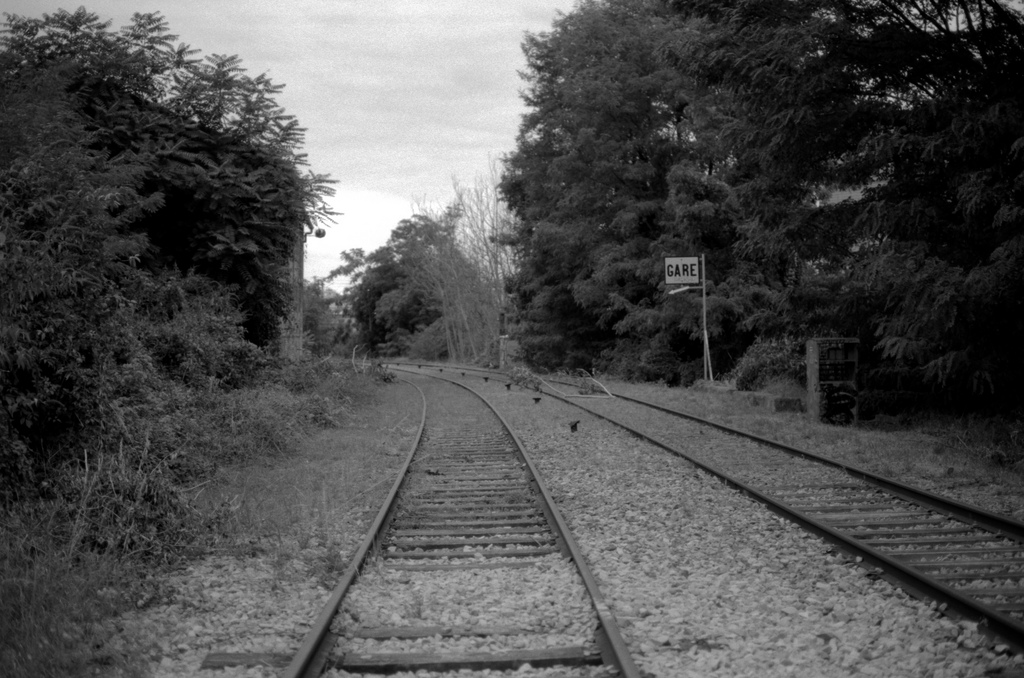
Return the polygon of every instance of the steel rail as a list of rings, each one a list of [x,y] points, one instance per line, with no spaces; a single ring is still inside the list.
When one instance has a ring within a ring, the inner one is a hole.
[[[886,573],[898,584],[916,596],[927,597],[943,602],[961,616],[985,622],[988,630],[997,635],[1019,652],[1024,652],[1024,624],[1001,612],[975,599],[964,595],[934,578],[918,571],[848,536],[777,499],[772,497],[710,465],[702,462],[673,447],[618,421],[592,411],[580,404],[553,394],[548,395],[585,410],[597,417],[621,427],[633,434],[671,453],[687,460],[763,504],[770,510],[828,541]]]
[[[737,436],[749,439],[792,455],[801,457],[843,470],[855,477],[881,487],[907,500],[927,505],[940,512],[946,513],[959,519],[968,521],[1008,538],[1024,542],[1024,522],[992,512],[986,509],[933,493],[875,473],[866,469],[825,457],[819,454],[673,408],[668,407],[639,398],[625,395],[609,390],[614,397],[697,422]],[[448,365],[448,369],[483,372],[491,372],[496,375],[508,376],[503,373],[472,367],[454,366]],[[388,363],[393,364],[426,365],[436,368],[439,366],[426,363]],[[547,392],[552,396],[559,397],[556,393]]]
[[[542,505],[572,560],[578,570],[591,599],[592,605],[599,620],[604,637],[599,644],[604,661],[615,667],[623,678],[641,678],[642,674],[634,662],[612,612],[601,592],[597,581],[586,562],[568,526],[558,510],[554,501],[536,466],[524,446],[507,421],[484,396],[469,386],[456,380],[438,375],[425,375],[464,388],[478,398],[494,413],[514,442],[518,453],[527,467],[542,501]]]
[[[376,549],[387,527],[389,515],[392,511],[397,497],[408,476],[407,471],[420,444],[426,422],[427,405],[426,396],[418,386],[406,380],[400,380],[416,389],[421,398],[421,421],[407,457],[399,470],[398,476],[375,519],[366,537],[353,557],[349,566],[311,627],[289,665],[281,674],[281,678],[310,678],[321,674],[333,645],[333,638],[329,632],[331,624],[345,596],[372,552]]]
[[[925,504],[940,511],[949,513],[962,520],[966,519],[993,532],[1012,539],[1024,540],[1024,522],[946,497],[874,473],[865,469],[838,461],[752,433],[641,399],[633,397],[615,394],[619,398],[704,424],[734,435],[744,437],[785,452],[841,469],[856,477],[884,488],[893,493],[915,502]]]
[[[640,438],[674,455],[681,457],[763,504],[770,510],[828,541],[885,573],[893,582],[919,597],[927,597],[946,603],[949,608],[964,617],[977,620],[985,626],[981,630],[998,636],[1018,652],[1024,652],[1024,623],[971,597],[966,596],[929,575],[918,571],[852,538],[713,466],[692,457],[680,450],[628,425],[594,411],[575,401],[550,392],[545,394],[626,430]],[[879,476],[868,471],[851,466],[744,431],[642,400],[613,394],[620,398],[715,427],[726,432],[756,441],[792,454],[841,468],[871,484],[876,484],[899,496],[936,508],[960,517],[965,517],[997,534],[1019,542],[1024,534],[1024,523]],[[1000,526],[995,529],[986,523]]]

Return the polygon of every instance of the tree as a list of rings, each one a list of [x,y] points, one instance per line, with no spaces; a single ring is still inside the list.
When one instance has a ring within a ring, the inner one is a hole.
[[[1021,192],[1024,95],[1011,84],[1024,66],[1024,27],[1020,14],[997,0],[921,4],[903,1],[837,0],[797,4],[757,0],[705,4],[673,3],[674,10],[689,23],[690,33],[667,50],[675,63],[706,86],[728,91],[732,97],[730,143],[737,158],[754,170],[737,189],[750,223],[740,251],[778,262],[793,254],[846,281],[832,300],[833,332],[864,328],[866,345],[874,344],[877,383],[888,388],[933,388],[960,402],[997,391],[1005,398],[1024,374],[1012,348],[1024,339],[1017,309],[1021,292]],[[833,189],[853,189],[851,199],[822,206],[822,198]]]
[[[115,34],[95,16],[83,9],[30,19],[9,16],[0,47],[0,499],[8,500],[22,491],[41,491],[44,474],[106,445],[132,447],[123,417],[125,401],[146,402],[163,380],[234,388],[248,381],[263,363],[263,353],[242,335],[243,312],[248,338],[270,347],[288,299],[280,271],[304,229],[325,215],[326,177],[300,172],[299,130],[271,101],[274,86],[264,79],[248,80],[238,73],[237,59],[218,60],[235,80],[203,100],[201,86],[186,86],[192,73],[204,73],[185,45],[175,48],[159,15],[134,15],[132,24]],[[217,109],[212,102],[234,102]],[[139,449],[148,454],[148,438]]]
[[[477,362],[496,358],[504,302],[503,277],[510,264],[499,241],[509,215],[499,205],[490,202],[495,192],[479,182],[472,191],[465,191],[456,183],[457,199],[440,213],[425,207],[411,218],[402,220],[393,230],[387,244],[368,255],[357,249],[343,253],[344,264],[333,272],[330,277],[348,276],[350,283],[346,296],[359,329],[360,340],[376,351],[388,355],[404,354],[433,359],[448,357],[456,360]]]
[[[280,88],[263,75],[249,79],[236,56],[215,55],[199,62],[186,44],[174,48],[165,21],[157,14],[134,14],[133,23],[116,34],[95,16],[80,8],[74,14],[62,10],[35,20],[9,15],[4,40],[5,67],[0,77],[14,81],[27,72],[46,72],[62,79],[73,110],[89,134],[89,146],[112,157],[124,154],[146,170],[140,193],[158,203],[156,210],[124,224],[124,230],[145,235],[150,247],[144,252],[142,264],[154,271],[171,265],[183,270],[194,269],[234,287],[250,339],[262,345],[274,345],[280,321],[292,301],[284,270],[301,235],[332,214],[324,201],[331,191],[329,178],[301,170],[303,129],[272,100]]]
[[[45,74],[29,74],[0,91],[0,127],[8,131],[0,173],[0,429],[9,438],[23,437],[35,441],[61,437],[69,429],[96,423],[102,404],[102,390],[98,388],[106,370],[130,353],[134,339],[128,330],[131,295],[124,290],[138,284],[138,272],[130,265],[143,253],[144,242],[120,231],[123,223],[153,206],[137,194],[142,172],[126,158],[108,158],[79,144],[85,134],[59,84]],[[14,479],[30,472],[24,449],[6,446],[0,462]],[[116,205],[119,217],[110,213]]]
[[[706,252],[712,282],[709,315],[716,364],[728,366],[757,335],[853,334],[862,338],[873,387],[931,389],[963,404],[998,391],[1003,399],[1024,374],[1013,347],[1021,342],[1021,178],[1024,174],[1024,95],[1012,84],[1024,65],[1022,15],[1000,1],[932,3],[867,0],[719,0],[683,1],[605,0],[582,3],[546,34],[526,38],[528,105],[515,151],[506,159],[502,191],[520,222],[512,238],[523,267],[513,283],[526,352],[546,367],[595,364],[650,379],[695,353],[696,307],[688,299],[663,297],[656,263],[666,254]]]
[[[486,304],[489,316],[484,331],[494,340],[504,329],[503,325],[510,311],[507,288],[519,266],[514,248],[510,246],[518,226],[516,218],[499,193],[500,169],[496,163],[491,163],[489,177],[478,176],[471,186],[462,185],[457,179],[453,183],[455,197],[452,204],[457,215],[456,238],[460,249],[478,270],[486,290]]]
[[[317,280],[310,284],[305,285],[303,289],[303,332],[307,339],[305,343],[309,351],[318,356],[326,356],[343,346],[349,338],[350,326],[342,314],[344,300],[341,294],[327,287],[326,280]]]
[[[528,36],[523,46],[527,57],[527,107],[514,152],[506,158],[501,192],[520,221],[512,240],[522,267],[511,285],[520,310],[519,330],[525,351],[540,366],[592,367],[634,370],[629,376],[679,380],[681,363],[700,356],[700,308],[688,300],[666,298],[661,267],[662,257],[706,251],[714,280],[725,283],[737,267],[730,250],[736,234],[729,176],[738,171],[719,137],[722,123],[716,105],[696,88],[692,78],[664,58],[661,50],[682,30],[661,2],[639,0],[585,2],[556,22],[552,33]],[[730,337],[738,306],[712,287],[712,331],[718,339]]]
[[[406,228],[397,237],[394,231],[386,245],[367,255],[360,249],[345,251],[342,255],[344,263],[332,272],[329,279],[347,275],[350,283],[344,295],[356,324],[358,335],[358,342],[383,355],[400,355],[408,352],[411,336],[424,330],[437,320],[440,314],[436,300],[432,298],[412,279],[407,257],[403,258],[402,253],[409,251],[409,243],[403,242],[404,236],[410,235],[411,228]]]

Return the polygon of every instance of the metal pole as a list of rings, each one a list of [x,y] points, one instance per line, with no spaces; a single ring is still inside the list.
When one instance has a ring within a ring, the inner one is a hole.
[[[709,340],[707,329],[706,276],[705,256],[702,252],[701,257],[702,304],[703,339],[704,343],[704,378],[709,381],[713,381],[713,375],[710,356]]]

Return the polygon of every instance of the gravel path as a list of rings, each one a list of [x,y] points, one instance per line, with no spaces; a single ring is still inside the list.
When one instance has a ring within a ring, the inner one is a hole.
[[[1022,658],[990,643],[971,623],[954,621],[859,568],[822,541],[807,534],[681,460],[549,397],[535,405],[533,393],[476,385],[499,407],[535,458],[596,573],[641,667],[657,676],[935,676],[1019,675]],[[576,433],[569,431],[571,421],[582,420]]]

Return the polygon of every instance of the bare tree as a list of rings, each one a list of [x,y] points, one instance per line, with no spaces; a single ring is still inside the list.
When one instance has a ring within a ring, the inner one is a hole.
[[[441,303],[445,337],[449,354],[453,359],[477,361],[496,356],[503,315],[507,312],[505,285],[514,268],[511,249],[502,243],[514,224],[513,217],[497,194],[497,166],[492,163],[490,176],[477,178],[472,186],[465,186],[453,179],[455,199],[444,208],[422,206],[416,211],[436,224],[418,266],[420,280]]]

